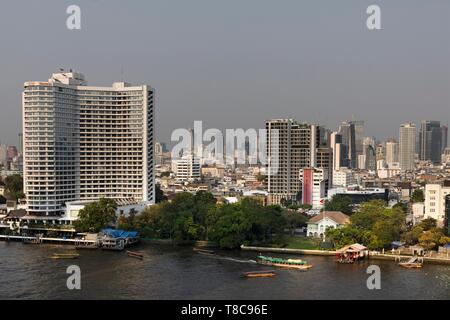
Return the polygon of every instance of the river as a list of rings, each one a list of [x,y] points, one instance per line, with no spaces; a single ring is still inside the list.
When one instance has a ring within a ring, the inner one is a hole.
[[[55,260],[50,258],[53,253],[74,252],[70,247],[55,245],[26,245],[15,242],[0,242],[0,299],[212,299],[249,299],[253,300],[266,299],[450,299],[450,266],[432,265],[424,265],[423,269],[413,270],[400,268],[393,261],[366,261],[350,265],[336,264],[331,257],[305,256],[301,257],[314,265],[309,271],[287,270],[277,270],[277,276],[273,278],[245,279],[239,277],[242,272],[267,269],[266,267],[255,264],[256,252],[220,251],[216,257],[193,252],[192,248],[142,244],[132,249],[144,252],[145,258],[141,260],[128,257],[124,252],[116,252],[97,250],[79,250],[80,258],[73,260]],[[66,268],[73,263],[81,268],[81,290],[68,290],[66,284],[67,277]],[[381,270],[381,290],[368,290],[366,283],[368,276],[366,269],[371,264],[377,264]],[[279,254],[273,256],[284,256]]]

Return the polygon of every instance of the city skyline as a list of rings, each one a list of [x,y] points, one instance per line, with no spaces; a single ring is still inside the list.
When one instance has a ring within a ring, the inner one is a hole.
[[[170,318],[264,318],[302,311],[298,300],[375,300],[450,300],[450,148],[448,141],[450,94],[450,0],[283,0],[226,0],[163,0],[141,1],[101,0],[16,0],[7,2],[0,11],[1,62],[0,96],[0,300],[147,300],[158,308],[158,300],[179,301],[163,305],[160,313]],[[293,301],[280,309],[271,300]],[[333,314],[349,312],[333,309]]]
[[[365,11],[370,1],[330,3],[287,2],[282,5],[267,1],[248,1],[235,9],[238,2],[210,4],[198,0],[188,4],[178,1],[171,4],[158,0],[150,4],[133,2],[123,8],[118,1],[79,1],[83,16],[82,30],[71,31],[64,27],[67,3],[42,2],[25,4],[29,9],[23,13],[24,1],[13,2],[0,15],[3,26],[0,30],[3,42],[4,75],[0,79],[0,92],[3,114],[0,120],[0,138],[2,143],[19,146],[20,120],[20,94],[24,81],[46,78],[48,73],[62,67],[87,73],[92,83],[104,85],[121,80],[139,83],[150,82],[155,86],[160,109],[156,131],[157,140],[169,142],[171,131],[177,128],[189,128],[194,120],[201,120],[210,128],[262,128],[266,120],[276,118],[292,118],[311,123],[318,123],[335,131],[341,122],[356,119],[365,121],[367,136],[375,136],[381,140],[398,136],[398,125],[412,121],[418,126],[422,120],[440,120],[443,125],[450,120],[446,111],[450,103],[450,93],[447,89],[450,81],[450,45],[446,39],[448,24],[445,13],[450,3],[432,2],[426,5],[416,1],[377,1],[383,12],[382,31],[368,31],[365,25]],[[33,55],[29,54],[29,42],[17,41],[26,37],[33,28],[47,31],[47,35],[33,44]],[[24,19],[16,26],[14,36],[7,27],[19,15]],[[121,37],[122,50],[115,50],[116,37]],[[58,39],[58,49],[55,54],[54,39]],[[139,38],[152,40],[135,42]]]

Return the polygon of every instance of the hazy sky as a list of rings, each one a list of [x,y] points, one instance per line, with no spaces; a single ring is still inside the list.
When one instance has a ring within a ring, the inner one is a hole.
[[[204,120],[204,128],[263,128],[265,119],[286,117],[323,124],[334,130],[341,121],[354,117],[366,121],[366,133],[381,139],[398,135],[398,127],[402,122],[428,119],[446,122],[450,120],[450,1],[446,0],[338,0],[159,0],[155,1],[83,0],[46,0],[32,1],[2,1],[0,13],[0,141],[18,145],[17,133],[21,131],[21,94],[23,82],[29,80],[47,80],[60,66],[84,73],[91,85],[107,85],[122,79],[137,84],[148,83],[157,89],[156,113],[157,127],[157,140],[169,142],[172,129],[193,127],[193,120]],[[66,7],[71,4],[80,5],[82,12],[82,30],[76,31],[66,29]],[[382,11],[382,30],[370,31],[366,28],[366,8],[371,4],[378,4]]]

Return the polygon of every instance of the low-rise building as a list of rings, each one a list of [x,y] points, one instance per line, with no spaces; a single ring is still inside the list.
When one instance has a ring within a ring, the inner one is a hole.
[[[337,211],[324,211],[319,214],[311,218],[307,223],[307,235],[311,237],[324,237],[325,231],[329,228],[337,228],[349,223],[350,223],[350,217],[341,212]]]
[[[352,200],[352,204],[356,205],[365,202],[372,200],[376,200],[378,199],[383,200],[387,202],[389,199],[389,189],[385,188],[354,188],[348,187],[350,188],[344,188],[341,187],[337,188],[333,188],[328,190],[328,199],[331,200],[334,195],[341,195],[348,196]]]
[[[190,156],[185,156],[179,159],[172,161],[172,170],[176,176],[176,180],[182,182],[187,181],[191,182],[196,181],[201,181],[201,167],[199,158],[189,155]]]
[[[412,203],[412,221],[414,225],[422,220],[423,220],[425,213],[425,204],[422,202]]]
[[[332,182],[333,180],[333,186],[337,187],[338,186],[342,187],[346,187],[354,183],[353,174],[351,170],[346,168],[341,168],[338,170],[334,170],[333,173],[333,177]]]
[[[432,218],[437,220],[440,225],[444,224],[445,214],[445,199],[447,195],[450,195],[450,181],[444,181],[443,183],[427,184],[425,187],[425,218]]]
[[[378,161],[377,162],[377,176],[382,179],[386,179],[394,177],[401,174],[400,162],[387,162],[384,160],[380,160]]]

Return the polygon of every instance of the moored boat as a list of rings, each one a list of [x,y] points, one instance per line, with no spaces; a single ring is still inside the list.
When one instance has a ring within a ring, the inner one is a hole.
[[[399,262],[399,266],[410,269],[417,268],[422,268],[423,266],[423,261],[421,261],[416,257],[414,257],[404,262]]]
[[[300,259],[286,259],[270,257],[259,255],[256,263],[260,264],[284,268],[302,270],[306,270],[311,268],[312,266],[305,261]]]
[[[54,253],[52,257],[50,258],[55,259],[75,259],[79,257],[79,254],[75,253],[65,253],[67,254],[59,253]]]
[[[275,271],[271,270],[264,270],[262,271],[256,271],[246,272],[241,274],[241,277],[250,278],[256,278],[267,277],[271,277],[276,276],[276,275]]]
[[[142,260],[144,256],[144,254],[140,252],[126,251],[126,254],[131,257],[140,259]]]

